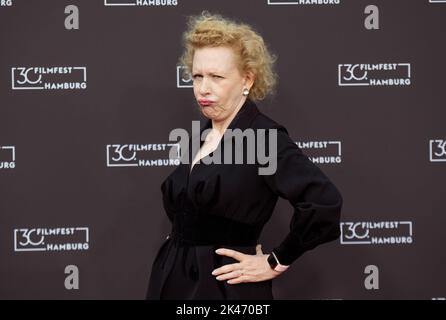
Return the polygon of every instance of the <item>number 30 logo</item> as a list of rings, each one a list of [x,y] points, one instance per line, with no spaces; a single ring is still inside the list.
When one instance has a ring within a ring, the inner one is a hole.
[[[30,79],[28,73],[34,68],[28,68],[28,69],[21,67],[16,69],[20,71],[19,75],[22,79],[23,80],[17,79],[17,83],[21,85],[26,84],[36,84],[41,82],[42,76],[43,75],[39,75],[37,79],[33,81],[33,80]]]

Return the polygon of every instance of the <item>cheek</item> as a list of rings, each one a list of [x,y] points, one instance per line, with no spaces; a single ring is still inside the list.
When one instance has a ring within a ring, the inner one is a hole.
[[[197,96],[199,92],[199,89],[197,84],[195,82],[193,85],[193,91],[195,96]]]
[[[241,95],[241,91],[239,90],[238,86],[232,86],[225,89],[225,93],[226,99],[232,103],[235,101],[237,101]]]
[[[232,95],[236,95],[240,92],[242,91],[243,86],[238,82],[234,82],[230,84],[228,84],[227,90],[231,92]]]
[[[234,96],[237,89],[233,86],[229,84],[218,84],[220,85],[216,85],[215,93],[216,92],[217,92],[221,98],[225,100],[232,99],[233,95]]]

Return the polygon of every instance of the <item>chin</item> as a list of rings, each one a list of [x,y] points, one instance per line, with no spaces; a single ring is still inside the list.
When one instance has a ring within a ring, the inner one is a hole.
[[[214,120],[215,119],[218,117],[216,113],[214,112],[216,111],[211,110],[207,111],[206,108],[202,108],[201,111],[201,112],[206,118]]]

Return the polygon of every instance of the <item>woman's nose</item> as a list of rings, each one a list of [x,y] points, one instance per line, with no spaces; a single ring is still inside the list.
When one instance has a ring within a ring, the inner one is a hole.
[[[199,90],[200,94],[204,95],[209,93],[209,85],[208,81],[206,77],[203,77],[199,85]]]

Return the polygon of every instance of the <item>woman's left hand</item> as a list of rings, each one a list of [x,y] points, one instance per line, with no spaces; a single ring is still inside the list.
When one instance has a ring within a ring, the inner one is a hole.
[[[221,281],[228,280],[228,284],[235,284],[249,282],[256,282],[263,281],[275,278],[283,272],[274,271],[270,266],[267,260],[269,255],[262,252],[261,246],[260,244],[256,246],[256,255],[245,254],[235,250],[223,248],[216,249],[216,254],[227,256],[239,261],[236,263],[228,264],[214,270],[213,270],[212,275],[216,276],[216,279]]]

